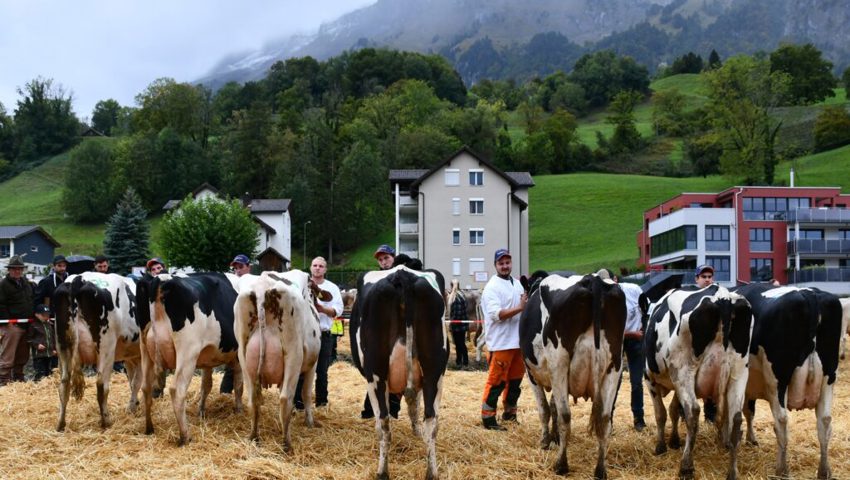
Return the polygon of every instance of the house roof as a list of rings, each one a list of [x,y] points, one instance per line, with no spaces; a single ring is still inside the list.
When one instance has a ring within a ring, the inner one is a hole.
[[[251,213],[266,212],[283,212],[287,211],[291,201],[290,199],[251,199],[249,206]]]
[[[529,172],[505,172],[500,169],[490,161],[467,146],[464,146],[428,170],[417,169],[397,170],[390,170],[389,175],[389,180],[393,183],[404,183],[412,181],[411,188],[415,190],[429,176],[443,168],[443,167],[461,154],[466,153],[470,155],[481,163],[485,165],[508,182],[511,185],[512,189],[533,187],[535,185]]]
[[[276,230],[265,222],[263,221],[259,218],[255,216],[252,216],[252,220],[253,220],[270,233],[272,234],[276,234]]]
[[[62,245],[58,242],[42,228],[36,225],[28,225],[24,226],[0,226],[0,239],[16,239],[37,230],[50,242],[56,247],[60,247]]]
[[[256,256],[258,260],[259,260],[268,255],[273,255],[279,258],[285,262],[291,261],[272,247],[269,247]]]

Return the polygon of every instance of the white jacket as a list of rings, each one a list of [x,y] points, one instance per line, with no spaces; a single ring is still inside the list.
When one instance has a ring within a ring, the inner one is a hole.
[[[511,317],[503,320],[499,320],[499,311],[518,307],[521,303],[521,296],[525,292],[519,281],[513,278],[506,280],[494,275],[484,287],[481,299],[482,308],[484,315],[486,343],[490,351],[499,351],[519,348],[519,321],[521,312]]]

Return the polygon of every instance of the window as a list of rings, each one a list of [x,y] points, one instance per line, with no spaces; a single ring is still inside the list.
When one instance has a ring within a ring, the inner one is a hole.
[[[457,276],[461,275],[461,259],[459,258],[453,258],[452,261],[452,274],[453,276]]]
[[[769,252],[773,250],[772,245],[772,229],[766,228],[751,228],[749,231],[749,241],[750,251],[755,252]]]
[[[39,250],[38,246],[32,245],[34,246],[30,246],[30,251],[34,253],[37,253]]]
[[[469,258],[469,275],[474,275],[475,272],[486,271],[484,262],[484,258]]]
[[[799,238],[809,240],[824,240],[824,230],[817,230],[801,229],[799,232]],[[794,236],[793,229],[791,235]]]
[[[651,242],[651,246],[652,256],[659,256],[681,250],[689,249],[694,250],[697,248],[697,229],[695,225],[686,225],[652,237]]]
[[[708,251],[730,251],[729,232],[729,226],[711,226],[707,225],[705,228],[705,238],[706,244],[705,249]]]
[[[11,249],[9,244],[2,244],[4,245],[0,245],[0,257],[9,257],[11,252]]]
[[[850,240],[850,230],[847,230],[843,229],[838,232],[839,233],[838,238],[842,240]]]
[[[484,215],[484,200],[479,198],[474,198],[469,200],[469,215]]]
[[[457,169],[445,169],[445,186],[459,186],[460,171]]]
[[[460,239],[461,235],[460,229],[453,229],[452,232],[452,245],[460,245],[461,241]]]
[[[810,199],[805,198],[765,197],[747,197],[743,199],[743,211],[745,220],[785,220],[787,211],[810,207]]]
[[[772,280],[774,277],[772,269],[772,259],[755,258],[750,260],[750,280],[754,282],[766,282]]]
[[[469,170],[469,184],[472,186],[483,186],[483,170]]]
[[[452,198],[452,215],[460,215],[460,198]]]
[[[714,278],[716,282],[724,281],[728,282],[731,278],[730,257],[726,256],[706,256],[706,263],[712,266],[715,271]]]
[[[469,245],[484,245],[484,229],[482,228],[469,229]]]

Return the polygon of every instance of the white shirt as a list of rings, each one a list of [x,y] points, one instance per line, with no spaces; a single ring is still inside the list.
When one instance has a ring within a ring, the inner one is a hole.
[[[317,283],[320,289],[328,292],[332,295],[332,299],[329,301],[323,301],[319,300],[316,302],[324,307],[328,307],[333,309],[334,313],[333,317],[327,315],[322,312],[319,312],[319,318],[320,328],[322,332],[330,331],[333,318],[340,316],[344,309],[340,289],[330,280],[324,279],[322,283]]]
[[[519,348],[519,321],[521,313],[503,320],[499,319],[499,312],[506,309],[510,309],[520,306],[524,290],[519,281],[511,277],[507,280],[503,279],[496,275],[491,278],[485,286],[481,298],[481,303],[484,314],[486,343],[490,351],[498,351]]]
[[[626,301],[627,317],[625,327],[625,332],[633,332],[640,331],[642,326],[641,318],[642,314],[639,305],[639,297],[643,292],[640,286],[630,283],[624,282],[619,284],[625,295]]]

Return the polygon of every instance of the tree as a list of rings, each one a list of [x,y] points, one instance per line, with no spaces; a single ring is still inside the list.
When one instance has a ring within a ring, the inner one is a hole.
[[[708,63],[706,67],[707,70],[715,70],[721,67],[722,63],[719,54],[713,48],[709,56]]]
[[[850,143],[850,116],[844,106],[831,105],[824,108],[817,117],[814,128],[815,147],[819,151],[835,148]]]
[[[119,117],[121,113],[121,105],[114,99],[100,100],[95,106],[92,115],[92,127],[106,135],[111,136],[114,128],[118,126],[119,121]]]
[[[685,142],[685,149],[687,157],[691,161],[694,173],[701,176],[706,177],[707,175],[719,173],[720,158],[723,152],[723,146],[722,141],[719,135],[715,133],[707,133],[700,136],[689,139]]]
[[[646,67],[639,65],[630,57],[617,57],[612,50],[603,50],[582,56],[576,63],[573,71],[569,77],[570,81],[582,87],[587,92],[587,99],[591,107],[606,105],[618,92],[625,90],[633,90],[640,93],[648,93],[649,87],[649,77]]]
[[[770,64],[771,72],[786,72],[790,77],[790,99],[792,103],[803,105],[819,102],[835,95],[833,90],[836,86],[836,82],[832,72],[833,63],[821,58],[821,52],[810,43],[802,46],[790,44],[784,44],[770,54]]]
[[[656,134],[666,134],[674,136],[680,136],[688,130],[686,123],[684,112],[685,104],[685,99],[684,95],[680,93],[678,89],[673,89],[657,91],[652,96],[653,109],[652,114],[652,121],[655,128]]]
[[[147,212],[142,206],[140,197],[136,194],[133,188],[127,188],[114,213],[107,221],[103,244],[104,253],[110,260],[110,266],[113,271],[122,275],[126,275],[131,272],[132,267],[144,265],[149,256],[149,227],[146,220]]]
[[[679,74],[691,73],[693,74],[700,73],[703,69],[703,62],[702,57],[692,52],[688,52],[688,53],[675,59],[670,69],[670,73],[674,75]]]
[[[178,208],[166,214],[162,222],[159,243],[166,259],[175,267],[190,267],[199,271],[214,271],[221,272],[227,270],[229,259],[240,253],[244,253],[252,257],[256,252],[258,241],[257,228],[249,213],[238,200],[225,201],[215,198],[208,198],[197,200],[187,196]]]
[[[621,91],[615,95],[611,102],[609,109],[609,114],[606,118],[606,123],[616,126],[610,142],[610,145],[612,153],[618,153],[631,152],[637,150],[642,147],[643,143],[640,133],[637,131],[634,113],[634,109],[637,104],[643,97],[640,93],[633,91]]]
[[[62,194],[62,205],[65,212],[74,222],[100,222],[109,217],[116,203],[118,195],[114,194],[110,180],[115,171],[115,163],[113,155],[113,142],[108,139],[102,139],[93,138],[85,141],[71,151]]]
[[[18,147],[18,156],[21,160],[28,161],[44,156],[57,154],[67,149],[75,143],[78,137],[80,125],[72,109],[72,98],[70,94],[67,95],[61,86],[53,84],[53,80],[39,77],[27,83],[23,89],[19,88],[18,93],[22,97],[17,103],[14,119]]]
[[[15,157],[15,153],[14,149],[15,145],[15,140],[14,123],[12,117],[8,116],[4,106],[0,101],[0,158],[7,162]],[[2,178],[2,171],[0,171],[0,178]]]
[[[573,149],[576,138],[577,121],[573,115],[565,110],[559,109],[543,123],[543,131],[548,135],[553,151],[553,173],[561,173],[575,170],[579,167],[574,160]]]
[[[246,192],[250,192],[253,196],[260,198],[267,193],[272,179],[269,173],[271,168],[270,163],[269,139],[273,126],[270,107],[264,102],[256,102],[248,109],[234,112],[232,124],[224,140],[226,151],[224,167],[224,174],[226,190],[233,195],[241,195]]]
[[[207,109],[204,89],[185,83],[178,83],[170,78],[160,78],[151,83],[144,91],[136,96],[135,100],[139,107],[135,114],[134,123],[137,131],[148,131],[156,133],[166,127],[171,127],[177,134],[191,139],[200,145],[205,145],[207,129],[205,112]]]
[[[850,66],[848,66],[844,71],[842,75],[842,82],[845,88],[845,99],[847,97],[847,93],[846,92],[850,92]]]
[[[771,115],[775,108],[783,103],[789,91],[790,78],[786,72],[771,71],[769,60],[740,55],[730,58],[721,68],[707,73],[709,96],[708,112],[716,132],[720,135],[724,147],[720,162],[721,172],[728,177],[749,184],[765,183],[772,184],[777,160],[775,149],[776,136],[782,123]]]

